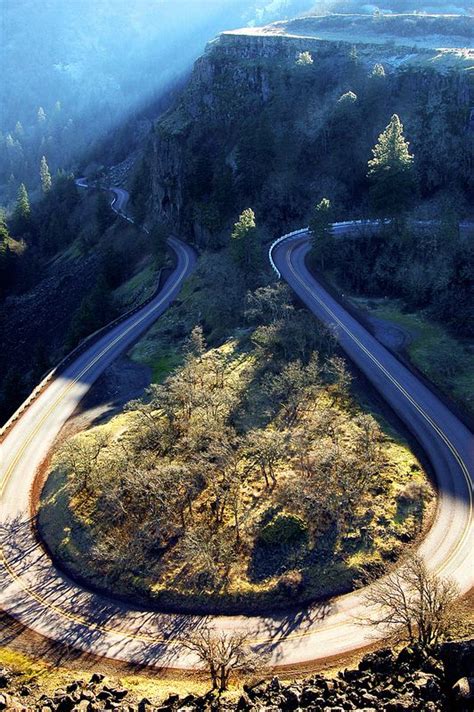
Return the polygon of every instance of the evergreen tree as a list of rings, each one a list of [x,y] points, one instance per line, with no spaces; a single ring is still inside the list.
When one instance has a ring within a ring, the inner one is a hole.
[[[258,265],[259,260],[258,237],[254,211],[249,208],[244,210],[235,224],[231,236],[231,249],[235,260],[239,265],[247,273],[254,271]]]
[[[9,278],[9,268],[11,255],[9,245],[9,241],[10,237],[3,210],[0,210],[0,298],[3,294]]]
[[[403,126],[398,115],[394,114],[385,130],[379,136],[377,143],[372,151],[373,157],[368,163],[368,177],[371,182],[371,199],[376,212],[389,217],[396,217],[408,207],[414,191],[413,155],[409,153],[409,144],[404,137]]]
[[[318,265],[321,269],[325,269],[332,254],[333,245],[332,222],[332,207],[329,199],[323,198],[315,207],[309,225],[312,241],[311,251]]]
[[[371,78],[380,79],[384,79],[386,76],[385,70],[382,64],[378,63],[377,62],[374,66],[370,75]]]
[[[37,113],[37,119],[39,124],[41,125],[45,123],[46,121],[46,114],[43,108],[43,107],[40,106]]]
[[[44,194],[48,193],[50,190],[52,185],[52,181],[51,176],[47,162],[46,157],[43,155],[41,159],[40,166],[40,174],[41,184],[42,190]]]
[[[31,223],[31,211],[28,193],[25,184],[21,183],[18,190],[17,200],[13,215],[14,231],[15,232],[20,235],[28,231]]]

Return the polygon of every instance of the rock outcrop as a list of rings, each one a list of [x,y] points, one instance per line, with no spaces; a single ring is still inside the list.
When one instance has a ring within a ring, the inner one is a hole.
[[[462,173],[465,181],[462,152],[469,153],[467,130],[472,89],[468,74],[455,64],[433,61],[432,50],[366,43],[281,35],[240,34],[236,32],[219,35],[196,62],[188,83],[171,109],[155,125],[145,155],[150,175],[151,197],[148,201],[148,219],[165,221],[181,234],[206,246],[213,239],[209,236],[229,229],[237,211],[251,204],[272,230],[302,223],[317,191],[322,189],[339,204],[350,203],[365,177],[367,161],[375,139],[394,111],[399,111],[419,162],[424,191],[443,187]],[[344,132],[358,136],[343,153],[351,171],[338,168],[337,144],[344,144]],[[297,57],[304,52],[311,54],[311,66],[298,66]],[[370,79],[374,65],[384,66],[384,78]],[[340,101],[341,97],[351,95],[354,100],[352,108]]]
[[[74,680],[57,689],[51,695],[42,693],[40,685],[33,680],[26,685],[20,676],[7,669],[0,669],[0,710],[47,712],[98,712],[102,710],[119,710],[123,712],[187,712],[213,710],[264,711],[282,710],[288,712],[307,710],[315,712],[342,712],[346,710],[400,712],[408,711],[433,712],[467,712],[474,709],[474,640],[444,644],[428,652],[414,646],[403,648],[398,654],[388,648],[364,655],[357,668],[342,670],[332,678],[318,673],[309,678],[283,682],[278,676],[244,685],[239,698],[218,695],[212,691],[202,696],[170,694],[166,699],[160,702],[138,697],[133,691],[111,682],[99,672],[95,672],[88,681]]]

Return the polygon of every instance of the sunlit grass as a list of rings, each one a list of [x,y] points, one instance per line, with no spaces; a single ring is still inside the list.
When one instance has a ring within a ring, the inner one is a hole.
[[[467,410],[474,414],[474,369],[472,365],[474,342],[455,338],[440,324],[433,321],[423,312],[405,312],[401,303],[396,300],[384,300],[353,298],[352,300],[356,305],[365,309],[373,316],[386,320],[402,328],[409,336],[409,342],[406,347],[406,352],[415,366],[429,379],[445,393],[451,397]]]

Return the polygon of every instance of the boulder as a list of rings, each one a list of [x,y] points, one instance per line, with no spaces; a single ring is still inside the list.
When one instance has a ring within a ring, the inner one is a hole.
[[[452,687],[452,692],[455,700],[463,704],[463,705],[468,702],[474,707],[474,685],[474,677],[463,677],[458,680]]]
[[[6,668],[0,668],[0,687],[1,689],[5,689],[11,683],[12,675],[10,671]]]
[[[384,704],[384,710],[387,712],[403,712],[406,710],[413,710],[413,697],[410,695],[404,695],[393,699]]]
[[[450,642],[442,644],[439,648],[439,656],[443,664],[446,682],[448,686],[452,686],[455,682],[464,677],[468,677],[473,675],[474,667],[474,639],[466,641]]]
[[[73,681],[66,686],[66,691],[67,693],[71,693],[75,692],[80,688],[81,684],[79,681]]]
[[[300,695],[299,690],[294,687],[289,687],[283,690],[283,699],[281,709],[286,711],[291,712],[299,707],[300,703]]]
[[[95,674],[94,672],[90,679],[90,683],[95,684],[97,684],[103,681],[105,677],[103,674],[99,673],[96,672]]]
[[[113,696],[116,700],[122,700],[127,696],[128,692],[129,691],[125,688],[113,688],[110,690]],[[179,702],[179,695],[177,695],[177,699]]]
[[[107,689],[102,689],[97,695],[97,699],[100,700],[105,701],[112,698],[113,696],[111,691]]]
[[[395,659],[392,650],[388,648],[385,648],[375,652],[365,655],[360,662],[358,667],[359,671],[366,671],[387,673],[392,671],[394,669]]]
[[[420,667],[420,671],[430,673],[441,679],[444,677],[444,667],[442,663],[434,657],[432,655],[428,655]]]
[[[81,690],[80,692],[80,696],[81,700],[90,701],[92,701],[95,697],[95,695],[93,691],[89,689],[85,690]]]
[[[56,712],[70,712],[75,708],[76,702],[72,696],[66,694],[60,698],[60,699],[57,703]]]
[[[81,700],[74,708],[74,712],[89,712],[90,703],[86,700]]]
[[[237,703],[237,710],[242,710],[243,711],[245,710],[254,708],[254,704],[251,700],[248,694],[244,691],[242,695],[240,697]]]
[[[375,695],[368,692],[365,692],[360,698],[361,702],[367,707],[373,706],[378,703],[378,699]]]
[[[3,693],[1,694],[0,695],[0,710],[3,710],[8,708],[9,704],[9,697],[7,694]]]
[[[270,686],[265,680],[261,680],[253,685],[252,686],[244,685],[244,690],[252,701],[256,700],[257,698],[261,698],[265,696],[267,690]]]
[[[318,700],[324,704],[324,699],[321,695],[320,690],[315,687],[307,687],[303,689],[300,700],[300,703],[303,708],[313,704],[314,703],[316,704]]]
[[[426,701],[432,700],[433,701],[439,699],[441,695],[441,688],[436,678],[432,675],[427,673],[419,672],[415,676],[410,682],[414,689],[416,695]]]

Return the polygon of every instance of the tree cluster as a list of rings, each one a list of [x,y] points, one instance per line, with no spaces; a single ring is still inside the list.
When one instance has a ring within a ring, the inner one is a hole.
[[[217,606],[239,579],[247,581],[250,588],[262,579],[271,579],[270,589],[283,598],[304,591],[303,570],[332,541],[334,547],[359,526],[384,463],[382,432],[371,415],[351,414],[350,376],[343,360],[335,354],[332,335],[289,301],[287,288],[277,284],[248,292],[245,315],[252,332],[240,346],[234,340],[212,350],[207,347],[201,327],[194,327],[184,347],[183,364],[162,383],[151,386],[145,399],[130,403],[125,434],[102,436],[100,429],[66,444],[59,463],[67,471],[69,496],[79,518],[91,517],[95,524],[94,544],[86,556],[117,583],[124,580],[143,593],[148,587],[146,571],[151,568],[165,603],[173,599],[169,592],[204,598]]]

